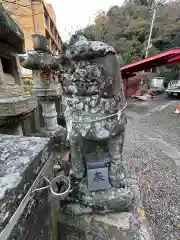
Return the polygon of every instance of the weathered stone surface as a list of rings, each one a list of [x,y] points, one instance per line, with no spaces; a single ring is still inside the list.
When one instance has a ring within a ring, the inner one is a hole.
[[[45,152],[45,148],[49,140],[45,138],[31,137],[21,137],[6,135],[0,135],[0,231],[4,228],[20,203],[35,179],[48,157],[47,152]]]
[[[59,239],[64,240],[92,240],[96,239],[111,240],[151,240],[153,239],[148,231],[148,229],[145,222],[140,221],[138,213],[126,212],[109,214],[99,215],[86,215],[79,217],[70,217],[66,215],[59,215],[59,228],[60,230],[59,235]]]
[[[0,85],[0,97],[10,97],[25,96],[24,88],[21,86],[15,83],[15,79],[11,74],[3,73],[0,74],[4,75],[4,85]],[[14,82],[12,82],[13,80]]]
[[[0,233],[0,240],[7,240],[57,240],[57,214],[56,203],[47,189],[40,190],[39,188],[48,186],[48,183],[43,179],[43,175],[51,181],[55,177],[53,169],[54,163],[60,159],[61,153],[65,151],[63,143],[56,139],[39,138],[31,137],[26,138],[22,137],[6,136],[2,135],[4,141],[4,145],[12,139],[12,144],[16,145],[15,149],[19,150],[20,154],[14,154],[18,160],[19,164],[14,163],[11,165],[12,160],[13,148],[12,149],[11,155],[8,155],[11,161],[6,161],[9,163],[9,167],[15,166],[15,173],[20,173],[20,177],[18,183],[14,183],[13,188],[8,190],[4,193],[4,198],[0,200],[1,206],[0,204],[1,209],[6,210],[5,206],[9,207],[6,212],[0,211],[0,223],[3,229]],[[26,160],[23,165],[22,156]],[[6,213],[7,220],[3,217]],[[13,212],[13,207],[17,211]],[[9,220],[9,214],[11,218]],[[2,223],[2,217],[4,220]],[[19,168],[19,171],[16,169]]]
[[[30,116],[30,115],[29,111],[27,114],[18,115],[18,117],[16,116],[10,116],[4,117],[0,117],[0,124],[2,129],[5,125],[7,130],[8,126],[12,125],[16,125],[19,124],[25,120]],[[0,133],[4,134],[6,133],[2,132]],[[11,135],[13,135],[12,133]]]
[[[9,15],[7,11],[6,12],[2,4],[0,6],[0,20],[1,24],[0,35],[0,41],[8,43],[9,45],[14,47],[17,52],[22,52],[24,49],[24,38],[23,33],[19,26],[18,25]]]
[[[59,61],[59,57],[52,56],[47,53],[39,53],[35,52],[32,54],[28,54],[28,56],[26,57],[20,57],[20,62],[22,66],[23,67],[27,69],[37,70],[42,69],[54,69],[54,70],[58,69],[60,60]]]
[[[102,42],[98,41],[88,41],[84,36],[76,34],[75,34],[71,37],[70,44],[71,48],[70,50],[71,58],[74,59],[84,59],[97,57],[104,56],[109,52],[116,53],[113,47]]]
[[[15,116],[22,114],[25,114],[32,111],[37,105],[37,101],[33,99],[30,97],[14,97],[10,98],[11,97],[7,98],[1,98],[0,101],[0,117]]]
[[[51,137],[56,136],[61,132],[62,127],[58,126],[57,119],[57,113],[55,105],[55,99],[59,99],[62,92],[61,85],[59,84],[58,73],[60,69],[60,56],[52,56],[49,52],[47,44],[47,40],[46,37],[40,34],[33,34],[33,46],[35,51],[31,54],[26,57],[20,57],[20,62],[23,67],[27,69],[32,69],[33,71],[34,82],[35,88],[31,90],[31,94],[36,96],[41,102],[42,108],[42,115],[44,119],[44,126],[40,132],[41,136]]]
[[[115,50],[110,46],[102,42],[88,41],[84,36],[74,34],[71,39],[69,46],[69,59],[64,68],[64,79],[62,79],[64,115],[65,115],[67,128],[67,137],[70,143],[71,155],[71,170],[70,175],[72,182],[73,190],[68,200],[72,203],[74,200],[74,204],[67,204],[67,213],[81,214],[84,212],[95,212],[122,211],[132,208],[134,198],[127,180],[127,174],[123,165],[122,156],[126,118],[124,111],[126,104],[126,100],[124,96],[123,85]],[[88,167],[88,161],[85,161],[88,154],[94,156],[93,170]],[[94,182],[96,186],[102,186],[91,193],[91,189],[87,189],[87,179],[90,187]],[[102,155],[101,162],[101,172],[98,166],[97,159],[98,154]],[[104,161],[104,155],[106,151],[108,154],[108,160]],[[78,213],[75,204],[80,205]],[[87,178],[87,172],[92,176]],[[97,180],[95,175],[97,172]],[[100,180],[102,184],[99,184]]]
[[[50,138],[54,137],[59,139],[61,140],[65,140],[66,135],[66,131],[65,128],[59,125],[57,125],[57,127],[53,130],[48,130],[44,127],[45,128],[41,128],[40,132],[40,136],[44,137],[48,137]]]
[[[137,183],[136,176],[132,176],[129,180],[131,184],[135,199],[132,209],[128,211],[113,213],[89,214],[88,209],[86,214],[79,216],[72,216],[62,213],[62,211],[58,214],[59,232],[59,239],[66,240],[92,240],[96,239],[111,240],[154,240],[154,237],[150,227],[148,225],[143,206],[141,201],[139,188]],[[101,202],[100,198],[98,202]]]
[[[26,114],[34,110],[37,105],[36,100],[29,98],[31,97],[26,97],[23,86],[21,76],[20,68],[19,64],[19,60],[17,56],[17,52],[21,49],[23,45],[21,33],[18,29],[18,27],[12,20],[2,6],[0,6],[1,29],[0,40],[0,127],[3,131],[1,133],[6,129],[12,128],[12,126],[9,126],[9,122],[12,122],[12,118],[16,117],[18,122],[20,123],[21,120]],[[14,131],[10,132],[13,136]],[[10,116],[10,121],[8,120]],[[20,130],[20,125],[18,127]]]
[[[46,37],[40,34],[36,33],[32,35],[33,41],[33,46],[34,50],[38,52],[38,51],[40,52],[44,52],[48,51],[48,42]]]
[[[51,211],[50,204],[48,200],[48,192],[47,190],[36,193],[30,200],[19,219],[15,225],[11,233],[8,238],[2,239],[5,240],[26,240],[24,239],[33,240],[49,240],[50,236],[51,235],[55,232],[51,233]],[[0,238],[1,240],[1,235]]]

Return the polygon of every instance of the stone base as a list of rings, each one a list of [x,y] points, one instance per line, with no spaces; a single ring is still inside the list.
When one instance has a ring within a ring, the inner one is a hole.
[[[124,189],[125,190],[121,189],[114,195],[115,203],[112,197],[112,204],[109,198],[109,202],[113,206],[108,205],[108,209],[111,211],[104,211],[104,213],[99,211],[89,212],[93,210],[90,205],[83,210],[83,215],[70,215],[62,211],[62,203],[58,219],[59,225],[58,227],[60,231],[58,239],[65,240],[100,240],[98,239],[109,240],[154,240],[150,230],[147,224],[145,214],[140,197],[140,194],[136,179],[134,178],[130,178],[129,181],[131,188],[129,189],[132,194],[128,195],[128,188]],[[97,196],[95,198],[96,202],[99,200],[99,203],[102,203],[106,196],[101,195],[99,191],[99,198]],[[133,197],[129,203],[131,208],[127,209],[125,207],[127,204],[127,196],[133,196]],[[124,196],[126,196],[124,200],[125,200],[124,210],[122,205]],[[77,207],[77,203],[73,204]],[[113,187],[111,191],[114,191]],[[91,200],[89,197],[89,203]]]
[[[96,213],[94,214],[101,213],[119,212],[124,211],[131,211],[133,208],[135,201],[134,194],[131,188],[120,189],[114,188],[110,188],[106,190],[97,191],[95,192],[83,191],[81,195],[82,195],[80,200],[79,198],[79,203],[76,203],[74,199],[69,198],[70,202],[74,202],[72,203],[68,203],[65,207],[63,211],[67,214],[72,215],[81,215],[85,213]]]
[[[1,98],[0,101],[0,117],[4,117],[15,116],[22,114],[24,114],[30,112],[35,108],[37,107],[37,100],[32,98],[33,97],[11,97],[7,98]]]
[[[128,212],[124,212],[120,213],[99,215],[86,215],[73,217],[62,214],[59,215],[59,234],[58,239],[65,240],[93,240],[97,239],[110,240],[110,239],[115,240],[151,240],[153,239],[146,225],[146,222],[141,220],[138,213]]]
[[[44,128],[41,128],[40,133],[39,133],[41,137],[46,137],[50,138],[55,137],[63,137],[61,138],[65,137],[66,133],[65,127],[64,129],[62,126],[58,125],[56,129],[51,131]]]

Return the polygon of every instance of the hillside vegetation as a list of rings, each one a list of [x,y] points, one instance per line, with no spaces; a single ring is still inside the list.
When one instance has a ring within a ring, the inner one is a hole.
[[[114,46],[117,52],[121,55],[122,59],[121,60],[126,63],[143,58],[145,54],[149,32],[152,15],[152,4],[153,0],[130,0],[126,1],[124,5],[120,7],[116,6],[111,7],[108,12],[100,11],[97,14],[95,18],[94,24],[88,26],[82,30],[88,39],[95,40],[100,40],[108,43]],[[149,51],[149,55],[156,53],[165,49],[180,45],[180,1],[159,1],[157,9],[156,17],[152,35],[152,46]]]

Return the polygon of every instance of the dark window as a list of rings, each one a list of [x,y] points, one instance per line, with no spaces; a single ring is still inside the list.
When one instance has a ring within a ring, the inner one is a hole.
[[[13,75],[13,60],[12,59],[8,59],[3,57],[1,57],[1,60],[4,73],[8,73],[12,75]]]

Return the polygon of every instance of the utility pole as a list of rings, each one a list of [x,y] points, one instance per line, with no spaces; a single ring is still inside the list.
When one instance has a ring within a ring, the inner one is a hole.
[[[156,5],[156,0],[154,0],[153,3],[153,13],[151,22],[149,34],[147,48],[146,47],[145,58],[149,57],[148,56],[149,50],[151,43],[152,33],[155,19],[156,15],[157,6]],[[144,77],[142,77],[140,84],[140,89],[141,93],[140,95],[142,94],[142,90],[144,79]],[[145,71],[144,69],[143,74]]]
[[[145,55],[145,59],[148,55],[149,50],[151,43],[152,33],[154,25],[155,17],[156,17],[156,13],[157,9],[156,0],[154,0],[153,7],[153,12],[151,24],[150,29],[148,41],[146,52]]]

